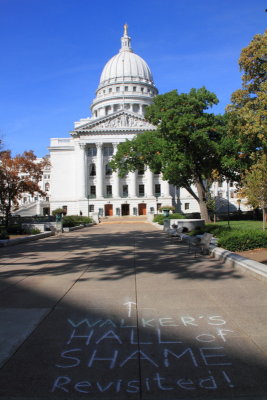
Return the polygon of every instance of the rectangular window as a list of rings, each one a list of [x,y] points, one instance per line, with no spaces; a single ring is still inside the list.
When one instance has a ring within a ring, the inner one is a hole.
[[[103,155],[106,156],[112,156],[113,154],[113,146],[104,146],[103,149]]]
[[[133,92],[136,92],[136,86],[133,87]]]
[[[139,187],[139,196],[142,197],[143,197],[145,193],[145,189],[144,184],[140,184]]]
[[[105,175],[112,175],[112,170],[109,164],[106,164],[105,169]]]
[[[129,91],[128,90],[128,86],[125,86],[124,89],[125,92]]]
[[[120,87],[116,87],[116,92],[119,92],[120,91]]]
[[[64,213],[62,214],[67,215],[67,206],[65,205],[62,206],[63,212]]]
[[[89,212],[94,212],[94,205],[89,205]]]
[[[218,181],[218,187],[222,187],[223,185],[223,181]]]
[[[113,92],[112,91],[112,88],[109,88],[109,93]]]
[[[96,176],[96,167],[94,163],[93,162],[90,166],[90,173],[89,171],[90,176]]]
[[[185,210],[189,210],[190,206],[190,203],[185,203]]]
[[[123,185],[123,197],[128,197],[128,185]]]
[[[107,185],[106,188],[106,193],[107,197],[112,197],[112,186],[111,185]]]
[[[144,175],[145,169],[144,171],[144,166],[142,169],[141,167],[138,171],[138,175]]]
[[[155,184],[155,196],[160,196],[161,194],[161,185],[159,184]]]
[[[97,152],[97,150],[95,146],[90,146],[88,149],[88,156],[92,157],[95,156],[96,156]]]
[[[96,194],[96,186],[90,186],[90,196],[91,198],[95,198]]]

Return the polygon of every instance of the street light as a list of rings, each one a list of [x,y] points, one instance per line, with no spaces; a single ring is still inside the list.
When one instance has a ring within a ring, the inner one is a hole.
[[[229,181],[227,178],[227,216],[228,224],[228,228],[230,228],[230,210],[229,195]]]

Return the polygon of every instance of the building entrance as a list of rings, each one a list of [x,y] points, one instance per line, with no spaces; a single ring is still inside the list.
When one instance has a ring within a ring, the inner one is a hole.
[[[111,204],[106,204],[105,207],[105,216],[113,216],[113,205]]]
[[[146,205],[145,203],[142,203],[138,204],[138,215],[146,215]]]
[[[130,211],[129,211],[130,209],[129,204],[122,204],[121,207],[121,215],[124,216],[130,215]]]

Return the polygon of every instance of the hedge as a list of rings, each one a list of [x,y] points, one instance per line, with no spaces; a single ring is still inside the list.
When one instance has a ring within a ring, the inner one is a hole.
[[[74,215],[67,215],[69,216],[64,216],[62,220],[63,227],[72,227],[77,226],[83,224],[91,223],[92,221],[92,219],[90,217]]]
[[[267,247],[267,233],[254,230],[245,230],[241,231],[233,230],[231,231],[225,232],[221,234],[218,240],[218,246],[226,249],[230,251],[244,251],[253,249],[258,248]]]

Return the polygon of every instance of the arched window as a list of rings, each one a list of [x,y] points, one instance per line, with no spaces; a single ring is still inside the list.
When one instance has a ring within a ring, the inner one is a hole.
[[[90,165],[89,172],[90,176],[95,176],[96,174],[96,168],[95,163],[91,163]]]
[[[50,187],[50,185],[47,181],[45,184],[45,190],[46,192],[49,191]]]

